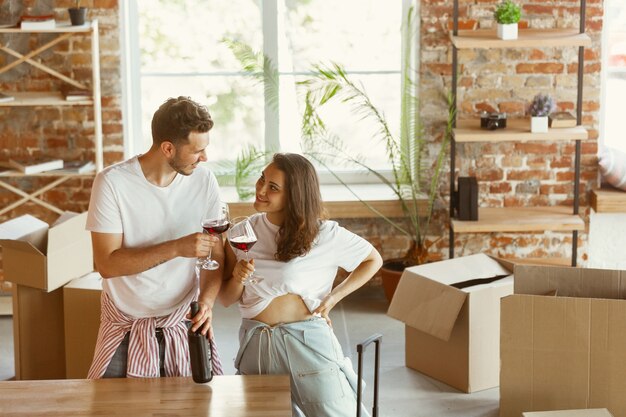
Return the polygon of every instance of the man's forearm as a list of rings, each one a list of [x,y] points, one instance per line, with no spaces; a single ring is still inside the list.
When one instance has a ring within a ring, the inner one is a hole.
[[[102,262],[96,265],[99,273],[105,278],[112,278],[122,276],[137,274],[153,268],[178,256],[175,241],[168,241],[156,245],[140,248],[121,248],[114,251]]]

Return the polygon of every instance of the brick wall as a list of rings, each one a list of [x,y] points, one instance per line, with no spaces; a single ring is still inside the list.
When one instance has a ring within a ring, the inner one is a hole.
[[[549,89],[557,97],[559,109],[572,110],[575,104],[576,48],[546,49],[461,51],[458,56],[462,71],[459,78],[459,112],[461,117],[476,115],[483,109],[505,111],[511,116],[522,115],[527,101],[539,90]],[[456,166],[463,175],[476,175],[480,182],[480,205],[485,206],[506,206],[571,204],[572,198],[574,144],[501,143],[458,146]],[[89,108],[6,108],[0,108],[0,163],[13,155],[42,153],[63,157],[91,157],[93,138],[93,118]],[[420,5],[421,23],[421,84],[422,110],[426,130],[435,148],[441,139],[447,110],[445,97],[451,85],[451,49],[448,33],[451,24],[452,0],[423,0]],[[89,8],[89,17],[100,21],[100,36],[105,166],[121,159],[123,155],[118,14],[118,0],[89,0],[82,3]],[[596,180],[596,158],[600,87],[600,33],[602,25],[602,4],[600,0],[592,0],[588,3],[586,27],[593,40],[593,47],[585,50],[584,124],[589,130],[591,139],[583,144],[581,187],[583,208],[587,201],[586,192]],[[513,256],[570,256],[571,233],[535,233],[531,234],[486,234],[456,235],[457,255],[487,251],[494,254]],[[523,1],[523,19],[530,27],[578,27],[578,1],[553,1],[548,8],[543,1]],[[77,38],[43,55],[41,60],[63,73],[90,84],[90,42]],[[401,256],[409,247],[408,240],[398,235],[381,219],[362,220],[344,219],[342,224],[371,240],[387,258]],[[57,90],[61,83],[25,63],[0,76],[0,90]],[[41,198],[68,210],[83,211],[87,209],[91,180],[76,179],[43,194]],[[67,9],[72,1],[47,1],[0,2],[0,23],[13,23],[29,7],[40,13],[53,12],[59,20],[67,20]],[[448,179],[447,173],[443,178],[437,212],[431,229],[432,239],[437,241],[432,259],[447,259],[447,215]],[[494,1],[460,0],[461,28],[490,27]],[[11,35],[2,42],[24,53],[49,40],[51,35]],[[46,221],[54,220],[56,215],[36,205],[26,204],[0,217],[0,222],[25,213],[33,214]],[[47,183],[49,179],[29,177],[12,181],[12,185],[29,192]],[[0,187],[0,208],[18,200],[16,195]],[[579,246],[580,260],[586,257],[586,234],[581,232]],[[11,61],[4,53],[0,58],[0,66]]]

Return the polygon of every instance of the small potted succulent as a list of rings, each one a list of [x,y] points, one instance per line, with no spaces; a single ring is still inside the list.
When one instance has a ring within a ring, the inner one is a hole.
[[[75,7],[69,8],[68,11],[70,16],[71,26],[80,26],[85,24],[86,18],[87,9],[85,7],[81,7],[81,0],[75,0]]]
[[[518,35],[518,25],[521,15],[521,8],[510,0],[505,0],[498,4],[494,13],[494,18],[497,23],[497,37],[504,40],[508,40],[517,39]]]
[[[548,130],[548,117],[556,108],[554,99],[549,95],[545,94],[537,94],[533,99],[529,106],[528,111],[531,117],[531,133],[546,133]]]

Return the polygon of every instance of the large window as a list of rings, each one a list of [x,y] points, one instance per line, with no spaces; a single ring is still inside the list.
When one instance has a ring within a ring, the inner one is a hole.
[[[623,0],[605,0],[604,5],[605,10],[604,17],[602,51],[603,57],[603,94],[602,111],[603,115],[601,145],[619,149],[626,152],[626,134],[622,124],[624,117],[624,110],[626,106],[626,5]]]
[[[130,71],[126,90],[132,98],[128,105],[134,112],[133,147],[126,150],[129,155],[144,152],[151,145],[150,122],[153,113],[165,99],[172,96],[187,95],[207,105],[216,123],[212,133],[208,156],[210,162],[226,159],[234,160],[242,148],[251,143],[260,149],[300,152],[300,124],[302,105],[296,83],[308,75],[313,63],[341,63],[351,75],[362,84],[374,102],[384,113],[394,130],[398,129],[400,104],[401,30],[402,14],[408,3],[377,0],[143,0],[135,2],[125,2],[130,9],[125,12],[125,31],[130,34],[127,54]],[[375,127],[340,106],[324,110],[328,123],[351,151],[360,155],[370,165],[380,169],[386,166],[384,145],[372,138]],[[280,79],[279,112],[266,108],[262,85],[244,72],[223,39],[231,39],[245,42],[255,50],[264,52],[277,65]]]

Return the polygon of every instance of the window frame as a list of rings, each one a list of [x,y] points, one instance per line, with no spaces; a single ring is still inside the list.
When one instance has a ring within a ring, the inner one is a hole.
[[[122,109],[124,141],[124,158],[129,158],[143,151],[145,147],[141,122],[141,79],[145,75],[174,76],[241,75],[246,75],[242,72],[231,71],[216,73],[160,73],[142,74],[139,41],[139,15],[137,2],[120,2],[120,30],[122,77]],[[262,0],[261,4],[263,45],[263,53],[278,65],[278,7],[284,4],[278,0]],[[279,149],[280,139],[279,115],[274,106],[268,105],[268,98],[265,96],[264,117],[264,144],[267,149]],[[380,183],[379,179],[365,170],[335,170],[347,184],[371,184]],[[401,21],[405,22],[408,11],[412,5],[419,13],[419,3],[414,0],[402,0],[401,9]],[[340,184],[333,174],[324,170],[319,170],[321,184]],[[396,71],[348,71],[349,74],[382,74],[396,73],[401,76],[401,70]],[[278,76],[302,75],[307,73],[295,71],[293,72],[279,72]],[[419,52],[410,57],[416,68],[419,68]],[[380,170],[376,170],[391,179],[391,170]],[[404,43],[404,36],[400,36],[401,42]],[[405,46],[401,45],[401,52]]]
[[[604,23],[601,35],[601,60],[600,83],[600,104],[598,150],[598,153],[602,152],[607,146],[606,142],[607,94],[607,88],[608,80],[611,74],[622,73],[626,73],[626,68],[612,68],[608,66],[609,53],[609,49],[607,46],[609,35],[609,31]],[[606,22],[606,17],[609,7],[604,6],[603,22]],[[626,11],[626,4],[619,4],[619,0],[611,0]],[[626,148],[621,150],[626,152]],[[623,103],[626,104],[626,98]]]

